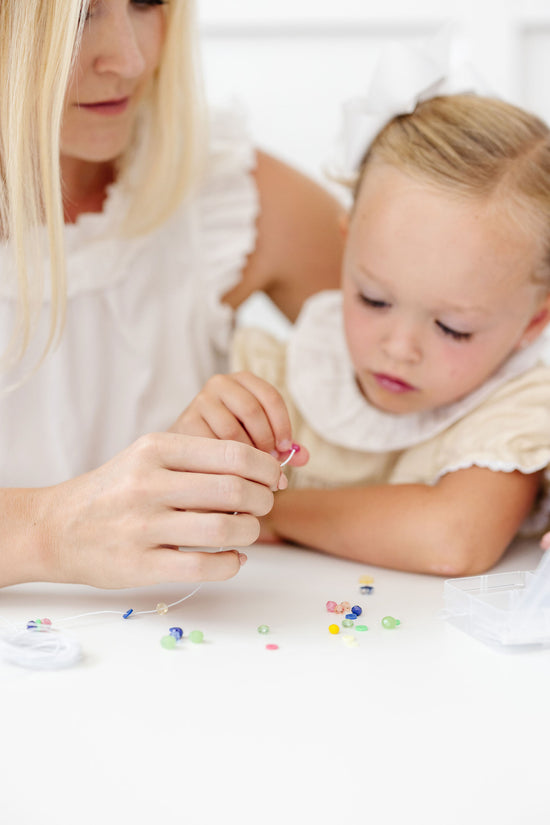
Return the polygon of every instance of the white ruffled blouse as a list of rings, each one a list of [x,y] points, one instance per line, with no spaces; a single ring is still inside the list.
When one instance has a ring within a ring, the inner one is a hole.
[[[76,224],[65,226],[68,274],[68,301],[66,325],[60,345],[49,354],[39,370],[14,391],[5,392],[14,377],[4,375],[0,408],[0,486],[41,486],[56,483],[99,466],[143,433],[167,429],[212,374],[225,369],[233,324],[233,312],[220,298],[239,282],[244,263],[255,244],[258,198],[251,172],[255,162],[254,150],[238,118],[229,115],[213,119],[209,171],[198,194],[184,203],[159,229],[137,239],[120,239],[107,231],[125,209],[124,194],[116,184],[110,187],[102,213],[81,215]],[[1,275],[9,271],[9,247],[0,245],[0,344],[8,340],[15,295],[7,277]],[[48,328],[48,301],[42,309],[42,329]]]

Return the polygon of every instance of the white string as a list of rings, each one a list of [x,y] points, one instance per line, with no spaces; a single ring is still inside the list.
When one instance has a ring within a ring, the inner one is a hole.
[[[56,625],[62,622],[66,622],[86,617],[98,615],[109,614],[124,615],[127,611],[104,610],[100,611],[90,612],[62,618],[55,621]],[[192,597],[202,586],[200,583],[192,592],[180,599],[172,603],[165,606],[167,610],[175,606]],[[132,611],[131,616],[159,613],[158,609],[152,609],[154,610]]]

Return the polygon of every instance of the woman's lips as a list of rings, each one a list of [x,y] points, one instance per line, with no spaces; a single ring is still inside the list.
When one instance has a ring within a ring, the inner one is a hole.
[[[121,99],[97,102],[98,103],[79,103],[78,107],[84,110],[102,115],[117,115],[122,113],[127,109],[130,98],[126,97]]]
[[[415,387],[395,377],[384,374],[374,374],[374,377],[378,384],[384,389],[389,392],[398,394],[410,392],[415,390]]]

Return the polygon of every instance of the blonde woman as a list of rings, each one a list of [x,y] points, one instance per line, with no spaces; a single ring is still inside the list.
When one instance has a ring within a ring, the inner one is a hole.
[[[285,485],[277,459],[244,445],[225,444],[164,432],[209,376],[225,366],[234,309],[254,291],[263,289],[291,320],[309,294],[336,282],[341,252],[336,203],[320,188],[279,162],[253,150],[236,116],[207,117],[200,94],[192,0],[165,3],[121,0],[2,0],[0,7],[0,153],[1,165],[0,326],[2,359],[0,413],[0,585],[35,580],[83,582],[108,588],[167,581],[226,578],[236,573],[245,557],[237,553],[179,553],[177,547],[247,545],[258,535],[258,518],[271,508],[274,490]]]
[[[267,451],[290,433],[311,451],[309,464],[289,477],[290,488],[279,496],[264,523],[264,537],[289,540],[364,563],[423,573],[454,576],[479,574],[496,563],[529,515],[535,532],[547,523],[548,497],[543,472],[550,462],[550,368],[542,363],[542,334],[550,319],[550,128],[533,115],[496,99],[456,94],[422,100],[410,111],[392,118],[361,151],[353,209],[349,217],[340,291],[328,291],[309,298],[286,345],[254,329],[237,333],[234,363],[245,372],[213,378],[181,417],[178,430],[190,434],[236,438],[248,445],[261,443]],[[280,415],[284,404],[267,382],[276,387],[285,400],[291,423]]]

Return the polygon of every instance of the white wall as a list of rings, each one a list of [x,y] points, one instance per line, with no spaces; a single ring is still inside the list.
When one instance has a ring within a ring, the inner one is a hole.
[[[211,102],[223,104],[235,99],[241,101],[249,112],[250,127],[257,144],[323,181],[323,165],[329,158],[338,129],[341,101],[365,90],[365,79],[382,43],[390,39],[423,39],[449,20],[455,21],[458,39],[495,92],[534,111],[550,121],[550,0],[413,0],[276,0],[198,0],[206,84]]]

